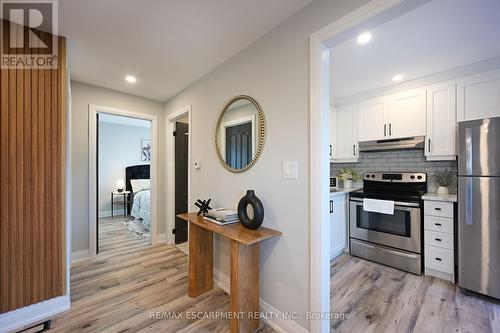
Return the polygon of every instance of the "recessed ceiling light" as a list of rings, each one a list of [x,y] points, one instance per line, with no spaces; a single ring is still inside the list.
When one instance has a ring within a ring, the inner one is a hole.
[[[125,80],[129,83],[135,83],[137,81],[136,77],[135,77],[131,75],[127,75],[125,78]]]
[[[371,33],[367,32],[363,32],[365,33],[361,33],[357,38],[358,43],[361,44],[365,44],[369,42],[372,38],[372,37]]]
[[[403,79],[403,75],[402,74],[399,74],[395,75],[392,79],[392,81],[397,82],[402,80]]]

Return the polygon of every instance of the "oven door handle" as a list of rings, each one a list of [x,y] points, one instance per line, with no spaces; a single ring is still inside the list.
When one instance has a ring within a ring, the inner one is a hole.
[[[409,207],[420,208],[420,204],[419,203],[403,202],[397,202],[395,201],[394,203],[395,207]],[[355,204],[362,205],[363,203],[363,199],[361,198],[350,198],[350,201],[355,202],[357,203]]]

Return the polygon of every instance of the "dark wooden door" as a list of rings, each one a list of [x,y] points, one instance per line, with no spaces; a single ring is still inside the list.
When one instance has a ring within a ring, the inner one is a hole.
[[[240,169],[246,166],[251,162],[252,156],[252,127],[251,123],[244,123],[236,126],[226,127],[226,163],[234,169]]]
[[[188,240],[188,227],[187,222],[177,217],[178,214],[187,213],[188,207],[188,132],[189,128],[187,123],[176,122],[175,143],[175,216],[176,214],[175,223],[175,243],[177,244],[185,242]]]

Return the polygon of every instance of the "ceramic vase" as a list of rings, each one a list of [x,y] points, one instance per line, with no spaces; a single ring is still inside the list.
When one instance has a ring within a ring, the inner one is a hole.
[[[263,222],[264,216],[264,209],[261,201],[255,194],[253,190],[248,190],[246,195],[239,201],[238,208],[238,214],[240,221],[246,228],[254,230],[259,228]],[[248,216],[247,209],[248,205],[251,205],[253,209],[254,215],[252,219]]]

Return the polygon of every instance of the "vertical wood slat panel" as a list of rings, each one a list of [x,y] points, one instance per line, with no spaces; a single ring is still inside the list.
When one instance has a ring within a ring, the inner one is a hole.
[[[60,52],[58,56],[59,70],[24,69],[20,70],[1,70],[0,81],[1,98],[0,107],[0,187],[9,190],[0,203],[0,313],[6,312],[65,294],[65,276],[64,190],[65,100],[66,78],[65,73],[66,63],[65,42],[64,38],[59,38]]]

